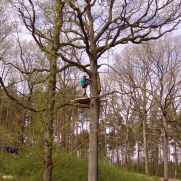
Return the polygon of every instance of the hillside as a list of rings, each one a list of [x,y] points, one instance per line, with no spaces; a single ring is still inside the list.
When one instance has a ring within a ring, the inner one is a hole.
[[[23,154],[17,155],[6,153],[0,152],[0,165],[1,163],[0,172],[0,179],[5,175],[9,175],[13,176],[12,181],[40,181],[42,177],[42,165],[41,152],[36,152],[29,154]],[[55,152],[53,158],[54,160],[53,181],[87,181],[88,170],[88,166],[87,159],[78,159],[73,156],[67,156],[67,152]],[[151,181],[149,180],[156,181],[161,180],[157,177],[148,178],[143,175],[137,174],[138,173],[129,172],[116,166],[111,165],[107,163],[100,162],[99,167],[99,181],[108,181],[112,180],[117,181]],[[177,181],[175,180],[169,180],[172,181]]]

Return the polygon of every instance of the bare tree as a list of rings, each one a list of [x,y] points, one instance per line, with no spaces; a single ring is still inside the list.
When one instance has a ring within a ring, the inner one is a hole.
[[[98,97],[101,91],[99,75],[97,70],[98,68],[99,61],[105,52],[112,47],[121,44],[126,44],[130,42],[137,44],[154,39],[158,39],[166,33],[174,30],[180,21],[180,3],[176,0],[167,0],[158,2],[157,0],[141,1],[122,1],[121,4],[119,0],[101,1],[97,0],[75,1],[66,1],[62,0],[50,1],[42,1],[45,3],[39,3],[39,1],[34,1],[28,0],[25,2],[12,1],[18,9],[25,26],[29,31],[40,49],[46,54],[49,61],[48,94],[47,93],[48,103],[46,109],[46,115],[47,119],[45,123],[44,146],[44,167],[45,169],[43,179],[45,181],[51,180],[52,168],[52,161],[51,157],[52,151],[52,131],[54,115],[55,96],[56,84],[56,73],[68,66],[75,66],[88,74],[93,81],[90,87],[91,93],[90,114],[91,112],[90,125],[89,152],[89,172],[88,181],[98,181],[98,137],[97,133],[99,118],[99,101]],[[60,69],[58,69],[57,60],[59,56],[67,64]],[[73,57],[69,55],[76,55]]]
[[[131,1],[124,1],[122,2],[113,0],[107,1],[91,1],[89,0],[84,2],[74,1],[70,1],[69,4],[73,11],[73,18],[77,19],[73,33],[83,41],[81,46],[77,46],[77,43],[72,42],[72,46],[78,48],[83,48],[86,52],[90,65],[90,71],[85,65],[83,70],[89,74],[93,81],[91,85],[91,97],[96,97],[91,99],[90,110],[91,111],[90,128],[89,157],[89,172],[88,181],[98,181],[97,156],[97,135],[96,130],[98,129],[99,111],[99,102],[96,98],[100,92],[98,89],[99,82],[98,81],[97,65],[103,54],[111,47],[121,44],[125,44],[129,42],[138,44],[152,39],[156,39],[173,30],[180,21],[180,2],[176,1],[163,1],[158,3],[157,1],[149,1],[145,2],[141,1],[137,2]]]
[[[148,165],[149,165],[148,160],[148,151],[147,146],[148,148],[147,139],[147,131],[146,133],[147,127],[148,113],[152,105],[151,103],[150,96],[150,91],[147,91],[152,88],[150,85],[150,78],[151,74],[150,69],[152,62],[149,58],[149,53],[147,50],[147,45],[144,45],[140,46],[130,46],[126,47],[122,54],[124,54],[124,59],[120,56],[117,57],[117,61],[115,66],[118,74],[116,75],[116,79],[119,85],[119,92],[123,92],[121,93],[125,96],[123,97],[129,96],[128,100],[131,102],[129,107],[131,108],[133,113],[135,114],[131,113],[140,121],[141,121],[142,129],[143,139],[145,167],[145,173],[146,175],[150,175]]]
[[[3,56],[7,51],[10,47],[10,40],[8,40],[9,35],[12,33],[12,25],[10,20],[8,19],[10,11],[9,12],[7,1],[1,0],[0,3],[4,5],[2,6],[0,6],[0,14],[1,18],[0,23],[0,30],[1,28],[0,35],[0,44],[1,48],[0,53],[0,58],[3,58]]]
[[[169,124],[175,122],[178,109],[179,105],[180,97],[180,72],[179,74],[180,66],[180,61],[179,44],[175,37],[166,36],[158,42],[151,42],[151,44],[141,45],[143,46],[129,47],[127,48],[124,54],[124,59],[126,56],[126,61],[119,61],[116,65],[116,70],[121,78],[116,78],[120,85],[124,85],[121,92],[127,95],[125,90],[127,90],[128,95],[134,99],[134,105],[133,110],[138,112],[139,118],[142,122],[143,128],[144,154],[145,152],[145,170],[146,174],[149,174],[149,170],[148,167],[149,163],[148,158],[148,145],[147,141],[149,134],[160,137],[154,129],[162,129],[164,134],[164,179],[168,181],[168,162],[169,138],[170,128]],[[158,121],[161,114],[162,116],[163,127],[159,125],[160,121],[152,124],[151,117],[154,117]],[[174,43],[167,43],[172,41],[170,40],[175,40]],[[157,112],[153,111],[157,109]],[[124,83],[120,82],[123,81]]]
[[[154,85],[155,89],[155,93],[154,94],[155,100],[158,105],[160,109],[163,123],[163,128],[164,148],[164,180],[167,181],[168,179],[168,160],[169,146],[168,148],[169,142],[169,118],[170,112],[169,110],[171,109],[173,102],[175,105],[178,100],[179,102],[180,96],[180,88],[181,84],[180,79],[180,59],[181,61],[180,55],[178,49],[178,44],[170,44],[168,37],[166,42],[164,39],[164,46],[160,44],[159,45],[160,49],[156,50],[157,54],[155,54],[154,61],[154,65],[153,72],[155,76]]]

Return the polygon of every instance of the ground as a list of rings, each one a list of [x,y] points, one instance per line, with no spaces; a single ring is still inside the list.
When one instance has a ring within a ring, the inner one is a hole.
[[[175,179],[169,179],[169,181],[181,181],[181,180]],[[165,179],[161,178],[160,181],[163,181]]]

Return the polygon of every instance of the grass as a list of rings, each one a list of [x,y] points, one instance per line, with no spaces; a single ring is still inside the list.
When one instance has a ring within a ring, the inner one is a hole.
[[[42,159],[41,155],[37,154],[25,155],[24,154],[14,155],[8,153],[4,153],[0,152],[0,181],[3,175],[12,175],[13,177],[12,181],[41,181],[42,179],[43,168],[42,163]],[[88,181],[88,163],[86,159],[78,159],[72,156],[67,156],[67,153],[59,151],[53,154],[54,166],[52,180],[55,181]],[[101,162],[99,165],[99,173],[98,180],[101,181],[150,181],[150,179],[142,175],[135,173],[129,172],[119,167],[106,164]],[[156,181],[160,179],[155,178],[151,181]]]

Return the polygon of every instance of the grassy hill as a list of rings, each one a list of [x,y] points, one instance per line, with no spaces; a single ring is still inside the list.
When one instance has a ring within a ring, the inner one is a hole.
[[[30,154],[24,154],[20,153],[19,155],[12,155],[14,154],[0,152],[0,181],[3,175],[12,175],[13,177],[12,181],[42,181],[42,154],[35,151]],[[65,152],[55,152],[53,155],[54,162],[53,177],[53,181],[87,181],[88,169],[88,163],[86,159],[80,159],[76,158]],[[99,165],[99,181],[150,181],[150,179],[142,175],[135,173],[129,172],[118,167],[107,164],[101,162]],[[151,180],[158,181],[158,177]]]

